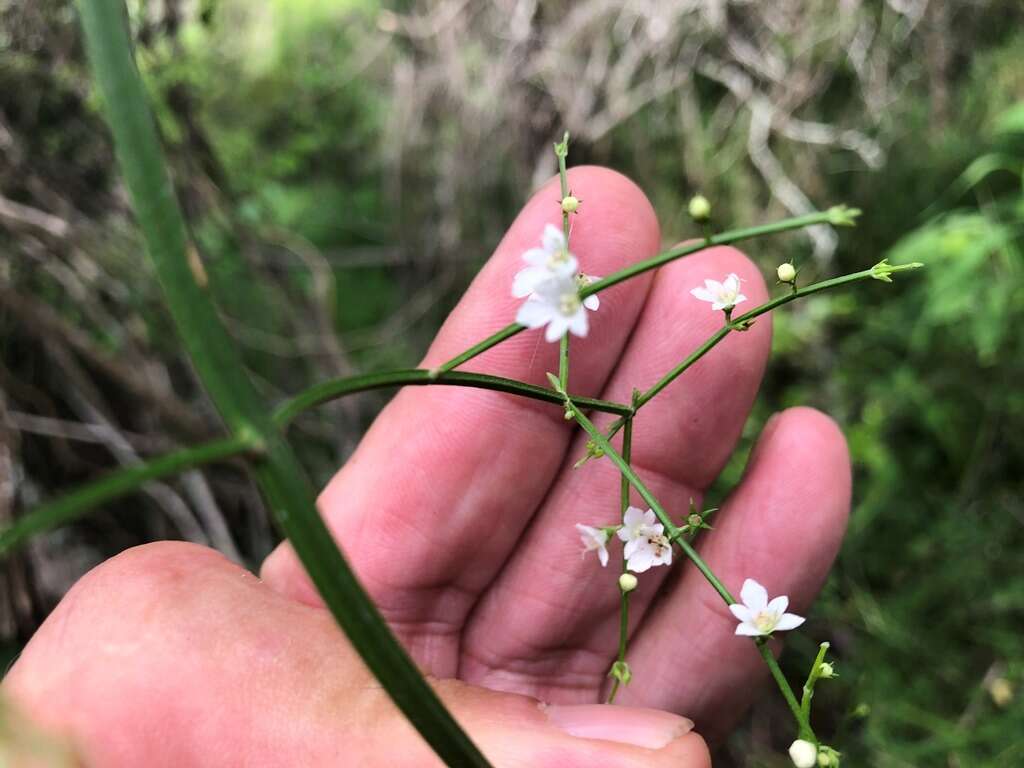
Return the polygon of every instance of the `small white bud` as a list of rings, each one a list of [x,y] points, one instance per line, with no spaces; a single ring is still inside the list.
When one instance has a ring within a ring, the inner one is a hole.
[[[819,669],[819,676],[823,679],[829,679],[835,677],[835,670],[833,665],[828,662],[821,662]]]
[[[796,271],[793,265],[788,262],[778,265],[777,272],[778,280],[783,283],[792,283],[796,277]]]
[[[619,586],[623,593],[627,593],[632,591],[637,587],[638,583],[637,577],[631,573],[623,573],[619,578]]]
[[[791,759],[796,768],[815,768],[818,761],[818,749],[814,744],[806,740],[798,739],[791,744],[788,751]]]
[[[696,195],[690,201],[688,207],[689,215],[697,222],[705,222],[710,219],[711,209],[711,205],[707,198],[702,195]]]
[[[570,193],[561,200],[561,209],[563,213],[570,214],[575,213],[578,209],[581,201]]]

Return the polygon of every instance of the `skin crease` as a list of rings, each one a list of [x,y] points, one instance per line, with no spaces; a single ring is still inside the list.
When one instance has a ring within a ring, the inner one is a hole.
[[[635,675],[618,700],[632,708],[557,709],[601,701],[618,638],[617,548],[608,570],[583,557],[573,523],[611,524],[618,513],[618,479],[609,461],[592,461],[573,471],[584,442],[556,407],[492,392],[436,387],[407,389],[395,397],[321,496],[319,507],[368,591],[450,708],[495,766],[708,766],[705,742],[671,711],[693,718],[700,732],[716,740],[740,717],[767,673],[749,640],[734,637],[735,621],[694,568],[657,568],[642,575],[632,603],[629,660]],[[201,546],[167,542],[131,549],[85,575],[48,618],[3,683],[7,698],[45,728],[72,740],[85,766],[439,765],[437,760],[372,679],[322,606],[287,544],[266,559],[260,580]],[[777,415],[765,429],[741,482],[698,545],[714,571],[734,593],[750,575],[805,615],[842,541],[850,495],[849,461],[841,432],[825,415],[799,407]],[[715,247],[607,291],[586,340],[572,339],[570,391],[627,401],[632,387],[647,388],[720,325],[722,316],[688,294],[703,278],[739,274],[752,307],[768,294],[756,267],[736,249]],[[770,350],[770,318],[760,318],[750,331],[731,335],[639,413],[633,451],[638,473],[678,520],[713,481],[735,445],[757,391]],[[570,170],[571,187],[584,202],[573,219],[572,247],[586,273],[604,275],[659,250],[660,232],[650,204],[633,182],[604,168],[582,167]],[[437,365],[509,322],[518,304],[508,293],[523,250],[538,243],[544,223],[560,223],[556,179],[535,194],[439,333],[423,365]],[[557,347],[526,331],[464,367],[544,384],[544,372],[557,369]]]

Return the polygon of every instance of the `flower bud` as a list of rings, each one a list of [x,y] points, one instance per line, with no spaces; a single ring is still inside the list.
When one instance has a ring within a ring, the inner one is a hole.
[[[777,268],[777,276],[779,281],[783,283],[792,283],[796,277],[796,271],[792,263],[786,262],[781,264]]]
[[[619,586],[623,593],[627,593],[632,591],[638,586],[638,580],[636,576],[631,573],[623,573],[619,578]]]
[[[688,207],[689,214],[694,221],[701,223],[706,222],[710,219],[711,211],[711,205],[707,198],[702,195],[696,195],[690,201]]]
[[[573,195],[569,194],[562,199],[560,204],[563,213],[570,214],[575,213],[578,209],[581,201]]]
[[[817,765],[818,753],[817,747],[812,743],[802,739],[798,739],[791,744],[788,751],[791,759],[796,768],[813,768]]]
[[[828,662],[822,662],[819,667],[819,676],[823,679],[827,679],[835,677],[835,670],[833,665]]]
[[[695,529],[700,527],[703,521],[702,517],[698,514],[692,513],[687,518],[687,524],[691,527]]]

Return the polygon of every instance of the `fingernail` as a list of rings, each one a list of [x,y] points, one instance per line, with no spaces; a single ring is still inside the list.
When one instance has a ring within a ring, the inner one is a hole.
[[[660,710],[597,704],[593,705],[546,705],[544,710],[551,724],[574,737],[612,741],[650,749],[660,749],[693,729],[693,722],[686,718]]]

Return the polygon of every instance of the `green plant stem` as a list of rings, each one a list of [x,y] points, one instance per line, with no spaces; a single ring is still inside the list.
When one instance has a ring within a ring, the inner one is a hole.
[[[829,212],[817,212],[803,216],[787,219],[764,225],[728,231],[714,236],[710,239],[677,247],[627,267],[580,289],[580,297],[585,298],[645,272],[655,269],[681,257],[692,254],[712,246],[732,244],[763,235],[774,234],[828,222],[831,218]],[[438,367],[438,371],[443,373],[454,369],[525,329],[523,325],[512,323],[504,328]]]
[[[655,496],[650,491],[610,442],[570,399],[564,398],[565,407],[572,413],[574,418],[626,478],[648,504],[664,526],[670,540],[678,544],[683,551],[728,605],[736,602],[728,590],[714,574],[699,555],[681,535],[682,531],[676,526]]]
[[[0,533],[0,558],[33,535],[70,522],[97,506],[130,493],[149,481],[175,475],[186,470],[249,452],[257,453],[261,447],[251,432],[249,437],[231,437],[176,451],[141,464],[116,471],[35,508]],[[371,374],[324,382],[307,390],[282,404],[273,414],[273,421],[280,428],[285,428],[300,414],[327,401],[364,391],[389,387],[413,385],[432,385],[473,387],[505,392],[562,406],[563,396],[548,389],[504,378],[482,374],[453,372],[434,379],[424,368]],[[630,406],[589,398],[572,396],[573,400],[583,409],[624,415],[633,412]]]
[[[559,352],[559,380],[563,389],[568,389],[569,365],[569,334],[567,333],[560,339]]]
[[[617,659],[620,662],[625,662],[628,640],[629,606],[630,592],[620,591],[620,616],[619,639]],[[623,460],[628,464],[631,459],[632,425],[632,418],[627,418],[623,433],[622,454]],[[620,483],[620,514],[624,515],[629,506],[630,498],[630,483],[628,478],[622,473]],[[606,703],[613,704],[620,685],[620,680],[615,677]],[[623,555],[621,573],[628,573],[627,560]]]
[[[815,686],[821,674],[821,667],[827,652],[830,646],[829,642],[824,642],[819,645],[819,650],[803,688],[800,706],[801,711],[805,722],[810,723],[810,713],[812,700]]]
[[[817,743],[817,739],[812,730],[808,721],[804,716],[792,690],[771,650],[768,645],[768,638],[764,637],[755,638],[755,644],[762,658],[769,669],[771,674],[797,723],[800,737]]]
[[[16,519],[14,523],[0,532],[0,558],[32,536],[69,522],[87,510],[129,493],[147,482],[178,473],[206,464],[226,459],[248,451],[259,450],[258,442],[235,436],[183,449],[136,466],[132,466],[110,474],[101,481],[91,483],[49,502],[39,505],[28,514]]]
[[[358,652],[399,708],[441,758],[450,765],[487,766],[488,762],[457,724],[395,638],[374,605],[356,579],[315,508],[313,491],[299,462],[270,417],[207,293],[198,253],[186,237],[186,229],[165,164],[152,114],[132,55],[124,0],[79,0],[87,51],[114,137],[115,148],[148,253],[166,297],[172,317],[200,377],[232,435],[261,444],[265,449],[260,460],[253,463],[255,476],[277,521],[334,617]]]
[[[581,427],[586,431],[593,441],[603,449],[606,455],[618,468],[622,474],[650,506],[668,533],[668,538],[679,546],[687,557],[697,568],[728,605],[735,604],[735,599],[724,585],[714,574],[706,563],[681,534],[683,533],[674,523],[661,505],[623,458],[611,445],[607,439],[596,427],[570,400],[566,399],[565,404]],[[756,642],[763,659],[768,666],[774,679],[787,702],[802,732],[810,732],[810,726],[803,717],[795,696],[771,652],[760,637]]]
[[[873,269],[868,269],[813,284],[772,299],[735,318],[717,330],[686,358],[660,378],[656,383],[637,398],[635,407],[636,412],[655,397],[677,378],[718,344],[731,332],[739,332],[743,325],[777,308],[796,300],[819,292],[848,284],[873,278]],[[620,417],[608,427],[607,437],[611,438],[623,427],[625,417]]]
[[[564,398],[550,389],[505,378],[483,374],[463,372],[452,372],[434,376],[432,371],[421,369],[409,369],[368,374],[323,382],[308,389],[279,406],[272,417],[279,426],[287,425],[302,412],[323,403],[358,392],[400,386],[427,386],[442,385],[480,388],[494,390],[561,405]],[[569,395],[583,410],[592,410],[626,416],[633,411],[630,406],[599,399]]]

